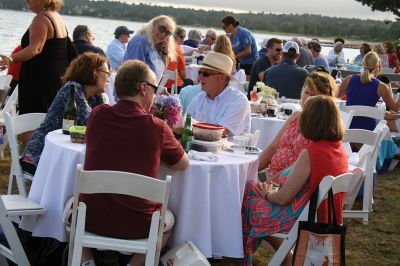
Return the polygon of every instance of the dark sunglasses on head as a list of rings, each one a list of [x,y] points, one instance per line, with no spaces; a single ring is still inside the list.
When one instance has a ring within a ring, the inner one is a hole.
[[[172,35],[172,32],[168,31],[166,27],[163,25],[159,25],[158,27],[159,31],[169,37],[170,36]]]
[[[318,73],[312,73],[308,75],[310,76],[309,77],[313,79],[319,79],[322,83],[327,84],[329,84],[329,80],[326,78],[322,76],[317,74]]]
[[[327,70],[322,66],[317,66],[313,68],[312,69],[311,71],[321,72],[325,72],[325,73],[329,74],[329,71]]]
[[[200,77],[202,74],[205,78],[209,78],[208,77],[213,75],[217,75],[220,73],[209,73],[205,71],[200,71],[199,69],[198,73]]]

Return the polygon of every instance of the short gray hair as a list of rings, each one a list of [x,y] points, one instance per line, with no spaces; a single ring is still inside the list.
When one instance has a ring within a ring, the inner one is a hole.
[[[201,32],[198,30],[190,30],[188,34],[188,39],[191,40],[195,40],[197,38],[201,38],[202,36]]]

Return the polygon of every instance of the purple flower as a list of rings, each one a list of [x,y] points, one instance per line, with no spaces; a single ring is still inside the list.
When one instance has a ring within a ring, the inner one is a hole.
[[[151,113],[158,117],[162,119],[164,119],[169,123],[173,125],[175,125],[179,120],[180,115],[182,108],[179,99],[173,96],[157,95],[153,105],[151,109]]]

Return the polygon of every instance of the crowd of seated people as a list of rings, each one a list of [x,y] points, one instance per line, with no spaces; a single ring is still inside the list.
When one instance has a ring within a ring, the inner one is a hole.
[[[137,173],[156,178],[160,163],[165,162],[170,169],[185,170],[189,165],[189,159],[167,124],[150,114],[157,88],[165,70],[178,71],[177,86],[184,113],[190,113],[195,120],[222,125],[229,140],[236,136],[249,135],[251,127],[250,91],[257,82],[261,81],[277,90],[281,97],[299,99],[303,111],[295,112],[289,116],[276,136],[260,155],[258,171],[266,173],[266,180],[246,183],[242,209],[244,265],[252,265],[252,255],[264,238],[275,248],[279,247],[280,241],[271,237],[272,233],[289,231],[322,178],[327,175],[338,175],[348,171],[347,157],[340,142],[345,135],[334,97],[347,96],[347,105],[375,106],[381,97],[388,108],[387,119],[392,120],[390,128],[400,129],[400,121],[395,121],[400,107],[400,99],[394,101],[389,82],[379,78],[381,68],[391,68],[395,72],[400,72],[399,62],[394,44],[389,42],[373,46],[363,43],[360,47],[360,54],[351,61],[355,64],[362,64],[362,73],[347,76],[338,87],[329,72],[330,68],[341,67],[349,63],[344,54],[344,40],[337,37],[327,56],[322,54],[323,44],[316,38],[309,42],[304,38],[296,37],[286,41],[274,37],[265,39],[259,55],[253,33],[232,16],[226,16],[221,19],[221,28],[226,34],[218,35],[216,30],[211,28],[203,35],[200,30],[190,30],[187,35],[183,27],[177,26],[173,18],[162,15],[153,18],[135,32],[124,26],[117,27],[105,53],[101,48],[94,46],[94,34],[88,25],[78,25],[73,32],[74,45],[79,56],[72,60],[62,78],[63,84],[49,106],[45,120],[33,134],[26,146],[20,162],[23,170],[34,174],[44,147],[46,134],[62,127],[63,112],[73,87],[78,111],[78,125],[87,125],[85,164],[85,170],[115,170]],[[130,238],[143,238],[148,235],[151,213],[148,209],[157,210],[158,205],[122,196],[108,198],[102,195],[85,196],[80,197],[88,206],[86,229],[91,232],[113,237]],[[114,85],[117,102],[112,106],[107,105],[102,95],[106,89],[112,69],[117,72]],[[358,117],[353,119],[350,127],[373,130],[378,121]],[[250,86],[247,93],[236,89],[234,83],[238,82],[235,76],[241,69],[248,77]],[[82,260],[83,265],[95,265],[91,249],[84,249]],[[197,52],[205,55],[201,62],[190,66],[184,56],[196,56]],[[2,57],[0,67],[9,67],[13,60],[23,62],[17,51],[15,58]],[[130,261],[130,265],[144,265],[144,255],[133,255]],[[198,80],[186,79],[187,67],[195,68],[198,73]],[[316,66],[323,70],[309,73],[304,67],[309,65]],[[334,197],[340,207],[343,202],[341,196]],[[339,223],[342,218],[339,206],[336,211]],[[320,219],[325,220],[325,211],[323,206]],[[103,155],[117,149],[112,157]],[[291,264],[290,253],[284,264]],[[171,232],[165,233],[164,244]],[[169,81],[166,85],[169,89],[174,82]],[[275,183],[279,185],[279,190],[272,188]],[[118,140],[111,144],[108,139]],[[126,208],[126,202],[130,203],[130,208]]]

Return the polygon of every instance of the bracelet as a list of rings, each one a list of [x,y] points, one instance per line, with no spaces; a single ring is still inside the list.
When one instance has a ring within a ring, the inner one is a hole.
[[[9,59],[10,63],[10,65],[12,65],[14,61],[13,57],[10,55],[11,56],[7,57]]]

